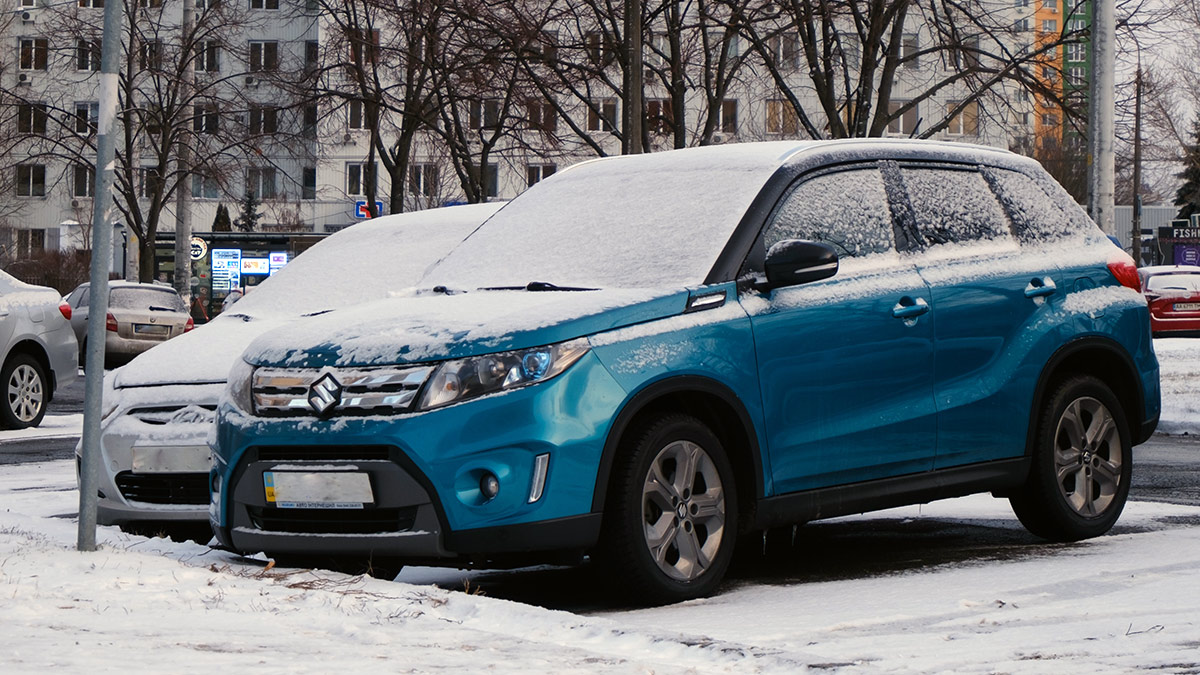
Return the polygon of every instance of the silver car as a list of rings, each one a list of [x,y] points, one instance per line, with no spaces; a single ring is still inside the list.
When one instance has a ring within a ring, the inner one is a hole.
[[[26,284],[0,271],[0,344],[3,350],[3,360],[0,369],[0,384],[4,394],[0,402],[0,428],[19,429],[38,425],[44,417],[47,406],[58,387],[70,383],[78,374],[76,339],[68,322],[70,310],[57,291],[51,288]]]
[[[266,331],[333,310],[381,299],[414,285],[431,266],[501,206],[495,203],[444,208],[382,217],[350,227],[319,242],[208,323],[137,357],[105,379],[101,440],[103,473],[99,478],[98,522],[135,531],[173,530],[189,536],[208,531],[208,482],[211,455],[206,440],[229,372],[249,342]]]
[[[165,285],[120,281],[111,281],[109,285],[108,313],[106,317],[105,368],[126,363],[139,354],[171,338],[192,330],[194,325],[187,308],[177,291]],[[77,287],[67,298],[72,310],[71,324],[80,348],[79,359],[82,364],[86,359],[86,336],[90,298],[90,283],[84,283]]]

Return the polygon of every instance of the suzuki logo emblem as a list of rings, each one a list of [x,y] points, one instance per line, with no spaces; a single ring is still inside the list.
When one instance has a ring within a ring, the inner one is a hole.
[[[340,403],[343,387],[331,373],[326,373],[310,385],[307,398],[310,405],[318,415],[325,415]]]

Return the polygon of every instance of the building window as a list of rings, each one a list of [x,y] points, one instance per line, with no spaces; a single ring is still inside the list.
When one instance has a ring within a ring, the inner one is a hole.
[[[357,66],[365,64],[376,64],[380,41],[380,29],[361,30],[347,29],[347,36],[350,52],[350,63]]]
[[[249,110],[250,126],[250,134],[255,135],[264,135],[275,134],[277,130],[278,109],[273,107],[251,105]]]
[[[646,115],[645,126],[651,133],[666,134],[673,132],[674,128],[673,115],[673,107],[671,99],[647,99],[646,104]]]
[[[364,108],[363,101],[353,100],[348,103],[348,127],[351,129],[364,129]]]
[[[1014,0],[1014,8],[1024,8],[1029,6],[1029,0]]]
[[[1084,67],[1076,66],[1072,66],[1067,69],[1067,78],[1070,85],[1077,87],[1081,87],[1086,85],[1086,71]]]
[[[1042,32],[1049,33],[1056,33],[1058,29],[1057,19],[1043,19],[1042,21],[1041,28]]]
[[[531,164],[527,166],[527,185],[531,186],[552,175],[556,172],[556,165],[552,164]]]
[[[162,60],[162,42],[158,40],[150,40],[142,43],[140,50],[140,55],[139,64],[141,69],[146,70],[155,70],[161,68]]]
[[[204,172],[192,173],[192,178],[191,193],[193,198],[202,199],[217,199],[220,195],[218,182],[214,176]]]
[[[737,132],[738,119],[737,121],[738,104],[738,100],[726,99],[721,102],[718,108],[718,112],[716,128],[722,133],[733,134]]]
[[[48,56],[48,40],[44,38],[21,38],[19,42],[19,70],[38,70],[43,71],[47,70]]]
[[[99,40],[78,39],[76,46],[76,71],[99,71],[101,68],[101,44]]]
[[[213,73],[219,72],[220,64],[219,65],[220,43],[216,41],[203,41],[198,45],[195,63],[195,71]]]
[[[250,62],[249,63],[251,72],[273,71],[277,69],[278,65],[278,41],[249,41]]]
[[[45,197],[45,166],[38,164],[20,164],[16,166],[17,176],[16,190],[18,196],[33,197]]]
[[[1041,122],[1042,126],[1049,127],[1058,127],[1058,119],[1057,115],[1050,113],[1043,113],[1041,116]]]
[[[486,198],[494,198],[498,196],[498,165],[494,163],[489,163],[484,167],[483,178],[480,183],[484,188]],[[475,176],[479,176],[477,167],[472,166],[472,172]]]
[[[71,182],[71,193],[72,197],[92,197],[94,194],[94,173],[91,168],[85,165],[77,164],[72,165]]]
[[[302,187],[301,200],[316,200],[316,185],[317,171],[315,167],[304,167],[302,173]]]
[[[1088,24],[1086,19],[1082,18],[1074,18],[1069,20],[1067,25],[1069,33],[1076,33],[1074,34],[1082,33],[1088,30]]]
[[[193,105],[193,129],[194,133],[213,134],[219,130],[219,115],[217,106],[215,104]]]
[[[587,128],[588,131],[612,131],[616,128],[617,110],[617,103],[615,98],[608,98],[594,103],[592,106],[589,106]]]
[[[74,106],[74,131],[78,134],[87,135],[95,132],[98,124],[98,102],[76,102]]]
[[[1057,13],[1058,11],[1057,0],[1041,0],[1041,8],[1045,11],[1049,13]]]
[[[919,45],[919,40],[917,34],[906,34],[902,36],[902,44],[901,53],[902,67],[909,69],[915,69],[919,68],[919,61],[918,57]]]
[[[904,105],[908,103],[907,101],[890,101],[888,108],[890,120],[887,127],[888,133],[910,136],[915,132],[918,118],[916,105],[908,109],[902,115],[896,116]]]
[[[769,52],[777,68],[782,71],[793,71],[799,68],[800,63],[799,36],[792,32],[772,37],[768,41]]]
[[[317,104],[313,103],[305,106],[303,110],[303,125],[302,132],[304,136],[312,138],[316,136],[318,121],[318,109]]]
[[[613,52],[609,47],[603,33],[598,31],[593,31],[587,33],[584,37],[585,48],[588,59],[592,64],[601,66],[608,65],[613,59]]]
[[[799,130],[799,123],[797,113],[789,101],[778,99],[767,101],[767,113],[766,130],[768,134],[795,135]]]
[[[139,197],[147,199],[152,199],[161,187],[161,175],[157,167],[142,167],[140,170],[140,190]]]
[[[500,112],[500,102],[497,100],[485,100],[483,101],[474,101],[470,103],[469,118],[469,125],[471,129],[495,128],[499,126]]]
[[[436,165],[428,163],[412,164],[409,173],[409,188],[412,193],[424,197],[433,197],[437,196],[438,176]]]
[[[977,102],[973,101],[965,105],[961,112],[951,118],[947,131],[950,135],[977,135],[978,110],[978,106]],[[947,114],[951,114],[961,104],[958,102],[951,102],[946,104]]]
[[[25,134],[45,134],[47,130],[47,106],[44,104],[30,104],[27,103],[18,105],[18,132]]]
[[[1030,22],[1028,18],[1019,18],[1013,22],[1012,27],[1013,32],[1025,32],[1029,30]]]
[[[346,165],[346,193],[350,196],[359,196],[366,195],[369,188],[373,193],[376,186],[376,172],[374,164],[358,163],[351,163]]]
[[[276,197],[276,169],[272,167],[254,167],[247,170],[247,192],[253,192],[261,199],[270,199]]]
[[[307,73],[314,73],[319,67],[319,42],[315,40],[309,40],[305,42],[304,68]]]
[[[557,116],[555,108],[552,103],[544,101],[532,101],[527,104],[528,114],[528,129],[543,131],[550,134],[556,130]]]
[[[249,5],[250,9],[267,10],[279,10],[279,0],[249,0]]]
[[[20,6],[23,8],[32,8],[37,6],[37,0],[20,0]]]
[[[1067,61],[1080,62],[1085,62],[1087,59],[1087,45],[1080,43],[1070,43],[1065,46],[1065,57]]]

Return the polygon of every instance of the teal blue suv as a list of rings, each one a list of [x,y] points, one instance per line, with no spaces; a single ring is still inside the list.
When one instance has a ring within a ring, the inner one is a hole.
[[[391,575],[403,564],[489,567],[585,560],[610,572],[637,603],[671,602],[711,594],[725,575],[739,537],[806,521],[982,492],[1008,499],[1021,522],[1040,538],[1069,541],[1106,534],[1122,511],[1130,485],[1133,447],[1155,431],[1160,405],[1158,370],[1136,268],[1035,161],[1005,151],[949,143],[871,140],[740,144],[593,160],[555,174],[504,206],[426,273],[421,283],[380,301],[316,315],[256,338],[233,369],[217,416],[209,514],[220,548]]]

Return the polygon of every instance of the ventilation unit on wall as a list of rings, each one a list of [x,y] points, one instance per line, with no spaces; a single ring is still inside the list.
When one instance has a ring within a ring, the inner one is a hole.
[[[31,76],[27,73],[18,73],[18,84],[25,85],[30,84],[31,80]]]
[[[25,11],[21,13],[21,18],[22,22],[27,23],[34,23],[34,14],[29,11]]]

